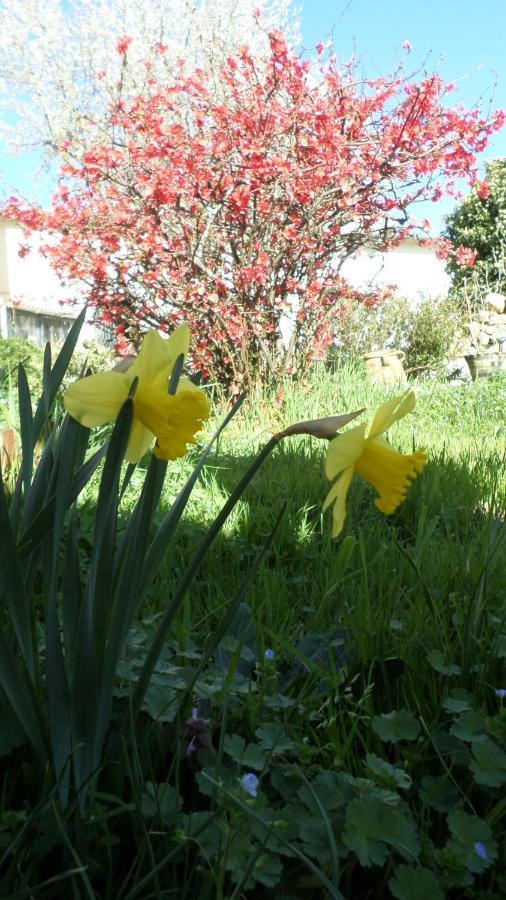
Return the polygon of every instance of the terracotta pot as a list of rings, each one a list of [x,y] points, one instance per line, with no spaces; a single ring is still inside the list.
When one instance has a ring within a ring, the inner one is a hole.
[[[7,473],[10,469],[16,456],[18,450],[16,436],[14,429],[10,427],[0,430],[0,458],[2,473]]]
[[[399,350],[384,350],[364,354],[364,359],[367,370],[371,379],[378,382],[399,381],[406,382],[406,374],[403,367],[403,362],[405,358],[404,352]]]

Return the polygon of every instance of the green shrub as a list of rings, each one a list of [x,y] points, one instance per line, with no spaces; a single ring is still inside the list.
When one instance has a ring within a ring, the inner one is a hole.
[[[27,338],[0,338],[0,395],[7,396],[10,388],[17,384],[17,370],[19,363],[23,364],[27,377],[30,390],[33,395],[40,393],[42,382],[42,373],[43,351],[38,345]]]
[[[42,388],[42,378],[44,350],[32,341],[24,338],[0,338],[0,402],[17,405],[17,394],[18,364],[22,363],[26,373],[30,392],[33,398],[39,398]],[[117,360],[112,350],[95,341],[88,341],[83,344],[73,356],[63,381],[63,389],[72,381],[81,376],[84,366],[94,372],[110,369],[114,366]]]
[[[361,359],[365,352],[386,349],[403,350],[407,357],[404,364],[406,370],[418,372],[424,369],[439,369],[448,357],[458,351],[462,317],[458,304],[450,298],[437,299],[425,298],[415,309],[405,297],[394,296],[378,308],[371,309],[361,305],[351,305],[342,316],[337,353],[343,359]]]
[[[93,373],[106,370],[113,368],[117,361],[117,357],[112,349],[96,341],[86,341],[77,350],[71,360],[65,376],[64,383],[65,385],[81,376],[84,366]]]
[[[452,276],[452,292],[464,308],[470,302],[479,308],[481,298],[490,291],[504,292],[506,288],[506,257],[504,236],[506,224],[506,159],[496,159],[486,165],[485,179],[477,183],[470,192],[447,218],[445,235],[454,247],[447,260],[447,270]],[[457,250],[461,246],[476,253],[476,258],[473,266],[462,265]]]
[[[417,371],[426,368],[439,369],[449,356],[457,352],[461,329],[461,314],[455,302],[449,298],[436,302],[429,300],[424,300],[417,309],[413,319],[406,352],[406,368]]]

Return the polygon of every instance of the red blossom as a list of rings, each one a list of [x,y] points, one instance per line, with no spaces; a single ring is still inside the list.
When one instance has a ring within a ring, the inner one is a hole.
[[[477,255],[477,250],[460,245],[455,249],[455,260],[458,266],[473,268]]]
[[[485,200],[489,197],[490,193],[490,184],[486,181],[477,181],[476,184],[476,191],[478,196],[481,200]]]
[[[121,37],[116,45],[116,50],[119,55],[124,55],[127,51],[129,47],[133,40],[131,37],[125,35]]]

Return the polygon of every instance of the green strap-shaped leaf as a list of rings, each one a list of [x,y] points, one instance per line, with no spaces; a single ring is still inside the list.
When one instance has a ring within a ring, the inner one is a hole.
[[[49,383],[43,391],[43,395],[39,402],[34,416],[33,427],[35,440],[39,438],[42,428],[60,387],[75,349],[86,314],[86,308],[83,309],[73,324],[59,352],[49,377]]]
[[[139,603],[139,588],[145,554],[149,539],[149,530],[163,485],[167,464],[152,456],[141,494],[128,524],[125,535],[115,558],[113,584],[115,585],[110,616],[107,626],[107,641],[99,693],[99,703],[97,711],[97,755],[100,750],[109,726],[114,681],[119,660],[127,633]]]
[[[31,554],[51,529],[55,509],[56,497],[56,491],[46,502],[22,535],[19,541],[19,557],[23,560]],[[73,480],[73,486],[71,494],[71,502],[75,501],[80,493],[88,482],[106,453],[108,445],[104,443],[76,473]]]
[[[129,397],[122,406],[109,442],[98,494],[95,518],[95,531],[90,573],[88,579],[76,637],[76,650],[71,689],[71,703],[75,752],[73,757],[78,789],[82,788],[94,770],[96,757],[95,744],[100,684],[108,634],[107,628],[111,609],[111,588],[120,472],[130,432],[133,415],[133,402]]]
[[[57,594],[59,587],[59,567],[60,547],[64,526],[66,511],[70,507],[75,465],[80,452],[81,434],[81,427],[74,419],[66,418],[58,444],[57,455],[57,464],[54,471],[57,478],[58,488],[56,493],[55,512],[51,536],[46,545],[47,549],[44,570],[47,574],[46,645],[46,685],[48,708],[48,716],[55,774],[59,784],[59,796],[64,809],[67,803],[70,773],[68,763],[72,747],[70,700],[69,682],[63,654],[57,604]]]
[[[42,711],[38,707],[37,698],[21,660],[15,656],[4,635],[0,632],[0,681],[4,692],[10,704],[13,713],[18,719],[30,742],[42,761],[47,760],[47,749],[41,725],[43,720]]]
[[[0,479],[0,593],[4,595],[10,618],[25,665],[32,681],[35,677],[34,648],[34,632],[33,609],[25,591],[20,560],[16,549],[14,537],[11,526],[3,485]]]

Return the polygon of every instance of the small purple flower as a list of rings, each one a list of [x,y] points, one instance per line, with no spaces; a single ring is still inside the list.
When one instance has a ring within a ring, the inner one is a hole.
[[[501,699],[505,699],[506,697],[506,689],[504,688],[499,688],[501,689],[496,689],[495,692],[496,696]]]
[[[186,755],[191,756],[201,748],[212,750],[212,737],[208,722],[200,717],[198,711],[198,707],[192,708],[191,717],[186,720],[184,730],[184,737],[187,742],[186,749]]]
[[[257,796],[257,792],[259,783],[259,779],[257,777],[254,773],[248,773],[241,778],[241,784],[244,790],[254,798],[258,797]]]
[[[187,747],[186,752],[187,756],[190,756],[198,750],[198,742],[195,736],[194,736],[189,743]]]
[[[265,660],[270,661],[274,660],[275,656],[275,652],[270,648],[269,648],[265,650],[264,656]]]
[[[482,842],[478,841],[474,843],[474,848],[475,852],[480,858],[484,860],[488,860],[488,851],[486,846]]]

